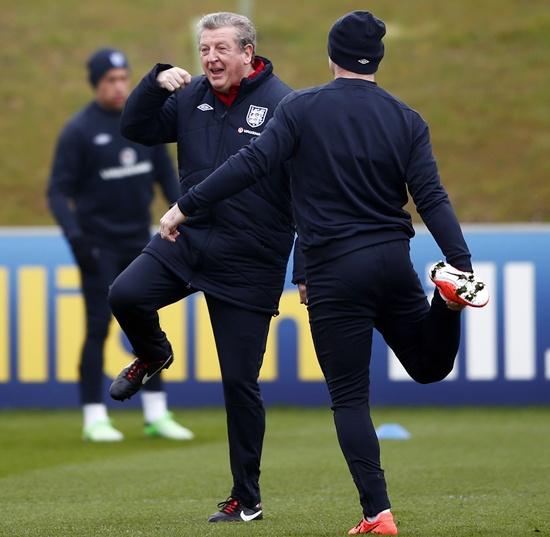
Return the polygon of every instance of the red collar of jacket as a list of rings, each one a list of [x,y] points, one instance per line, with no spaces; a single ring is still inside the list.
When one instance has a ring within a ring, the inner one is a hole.
[[[239,91],[240,85],[236,86],[231,86],[228,93],[223,93],[214,89],[213,90],[214,95],[229,108],[235,100],[237,96]],[[265,66],[264,61],[260,58],[255,58],[252,66],[255,70],[247,76],[249,80],[253,79],[264,70]]]

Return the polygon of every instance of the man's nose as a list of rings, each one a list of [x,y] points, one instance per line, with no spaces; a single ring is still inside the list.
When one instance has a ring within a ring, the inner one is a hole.
[[[208,62],[214,62],[218,60],[219,59],[218,56],[217,52],[215,49],[211,49],[208,53],[206,58]]]

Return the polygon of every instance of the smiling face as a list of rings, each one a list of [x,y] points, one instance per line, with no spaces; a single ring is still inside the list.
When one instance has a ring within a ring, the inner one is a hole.
[[[251,44],[245,45],[243,50],[238,42],[236,27],[228,26],[215,29],[204,29],[200,35],[199,46],[200,57],[203,70],[209,81],[214,89],[223,93],[228,93],[231,86],[238,86],[241,80],[246,77],[252,72],[253,47]]]

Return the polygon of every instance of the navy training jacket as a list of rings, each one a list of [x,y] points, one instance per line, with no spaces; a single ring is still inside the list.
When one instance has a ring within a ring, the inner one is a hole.
[[[94,101],[75,114],[66,124],[58,140],[47,190],[48,201],[53,214],[68,239],[84,234],[95,243],[107,248],[132,251],[143,247],[150,239],[150,205],[154,195],[154,181],[159,183],[167,200],[172,203],[178,198],[178,186],[175,170],[165,146],[147,147],[123,138],[120,132],[120,112],[111,112],[103,109]]]
[[[255,185],[229,200],[222,201],[206,210],[200,211],[183,226],[175,243],[168,242],[155,235],[144,251],[154,256],[192,287],[231,303],[256,311],[276,314],[286,272],[287,261],[294,240],[295,228],[291,209],[289,176],[283,165],[270,169],[270,180]],[[235,101],[229,108],[217,98],[205,76],[194,77],[189,85],[175,93],[159,88],[156,79],[158,73],[173,66],[159,63],[148,73],[130,95],[122,117],[122,132],[126,137],[144,144],[177,142],[178,162],[181,194],[185,194],[191,187],[199,183],[228,158],[253,139],[259,136],[272,116],[278,103],[292,90],[273,74],[272,62],[262,57],[265,67],[256,77],[242,81]]]
[[[261,137],[234,156],[204,182],[192,189],[178,201],[179,210],[189,215],[237,192],[263,177],[269,176],[270,169],[288,161],[292,178],[292,194],[298,231],[306,264],[324,262],[362,247],[393,240],[408,239],[414,235],[410,214],[404,209],[410,193],[418,211],[449,263],[463,270],[471,270],[470,255],[453,209],[440,180],[430,141],[428,127],[419,114],[372,82],[358,79],[339,78],[325,85],[292,93],[282,102]]]

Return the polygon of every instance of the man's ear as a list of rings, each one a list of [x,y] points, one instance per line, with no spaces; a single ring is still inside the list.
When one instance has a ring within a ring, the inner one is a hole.
[[[244,46],[245,60],[245,64],[251,64],[253,60],[254,54],[254,47],[252,44],[248,44]]]

